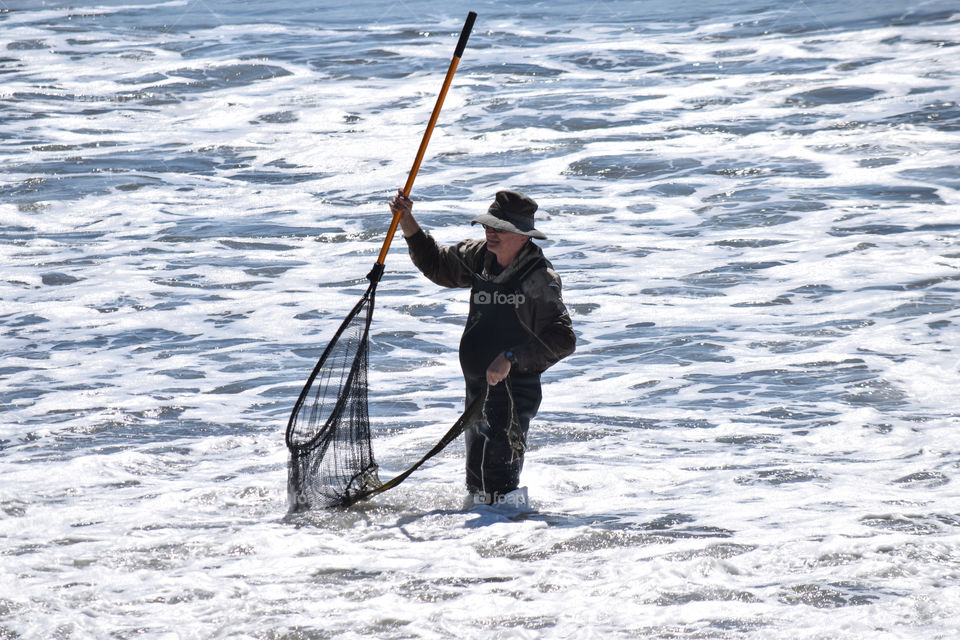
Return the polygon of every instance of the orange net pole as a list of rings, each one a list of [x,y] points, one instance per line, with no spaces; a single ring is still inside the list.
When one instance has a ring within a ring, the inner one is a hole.
[[[469,12],[467,19],[461,32],[457,47],[448,69],[434,108],[423,136],[412,167],[403,190],[403,196],[409,197],[414,182],[425,154],[431,135],[436,124],[445,98],[451,84],[470,33],[477,15],[475,12]],[[383,265],[399,223],[401,214],[395,213],[394,214],[377,260],[378,265]]]

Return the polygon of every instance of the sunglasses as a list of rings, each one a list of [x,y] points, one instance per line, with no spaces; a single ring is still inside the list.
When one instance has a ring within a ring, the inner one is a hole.
[[[481,225],[485,231],[488,231],[500,234],[501,233],[506,233],[504,230],[498,229],[488,225],[484,224],[482,225]]]

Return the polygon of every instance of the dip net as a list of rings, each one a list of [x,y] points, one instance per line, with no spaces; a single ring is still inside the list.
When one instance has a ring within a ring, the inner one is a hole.
[[[376,289],[384,270],[384,261],[402,214],[396,210],[376,263],[367,277],[370,283],[362,298],[352,309],[319,359],[300,394],[289,419],[285,440],[290,453],[288,488],[291,510],[298,511],[314,507],[345,506],[396,486],[427,460],[441,450],[467,427],[482,416],[485,392],[474,401],[438,444],[409,469],[387,482],[380,482],[372,448],[368,406],[367,379],[370,328],[374,306]],[[404,197],[409,195],[445,97],[475,21],[477,13],[469,12],[405,186],[402,190]]]

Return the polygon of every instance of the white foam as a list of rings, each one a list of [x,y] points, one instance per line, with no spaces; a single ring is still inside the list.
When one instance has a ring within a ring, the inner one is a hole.
[[[1,415],[0,526],[8,579],[0,583],[0,629],[26,637],[343,635],[440,637],[694,635],[753,638],[946,637],[957,630],[958,591],[943,585],[958,573],[955,469],[957,421],[952,392],[960,382],[956,338],[956,127],[937,125],[956,111],[956,71],[944,43],[958,39],[956,20],[800,33],[759,33],[726,15],[691,28],[658,21],[642,35],[610,20],[519,22],[509,8],[494,9],[461,64],[414,192],[416,214],[441,242],[480,235],[468,222],[502,186],[526,189],[541,203],[546,252],[560,272],[580,343],[577,353],[548,372],[524,472],[533,512],[461,511],[463,450],[458,442],[394,491],[353,509],[286,518],[284,426],[295,395],[325,343],[361,294],[390,216],[385,203],[404,180],[446,64],[453,21],[437,18],[435,38],[420,25],[349,27],[315,18],[152,31],[129,28],[140,8],[128,6],[11,12],[0,17],[9,42],[42,41],[43,47],[6,50],[15,61],[0,93],[14,119],[0,123],[3,202],[0,206]],[[456,351],[468,293],[436,288],[415,272],[398,234],[378,292],[370,379],[376,453],[386,479],[435,443],[463,405]],[[196,75],[267,64],[290,74],[184,91]],[[861,101],[803,105],[803,96],[834,87],[880,91]],[[63,30],[67,15],[83,10],[87,32]],[[350,64],[375,51],[382,69]]]

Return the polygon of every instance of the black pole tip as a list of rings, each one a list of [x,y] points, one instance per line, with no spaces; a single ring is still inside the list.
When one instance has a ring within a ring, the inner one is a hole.
[[[476,12],[470,11],[463,26],[455,52],[454,57],[461,58],[464,51],[475,21],[477,17]]]

